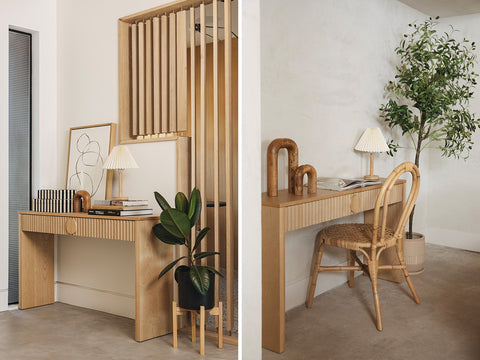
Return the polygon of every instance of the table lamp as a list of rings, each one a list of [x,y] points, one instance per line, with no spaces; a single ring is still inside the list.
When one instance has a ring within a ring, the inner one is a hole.
[[[358,151],[370,153],[370,174],[364,176],[364,179],[369,180],[379,180],[379,176],[373,174],[374,164],[374,152],[385,152],[389,151],[388,145],[387,145],[384,137],[379,128],[367,128],[362,135],[359,140],[354,149]]]
[[[113,197],[114,200],[128,200],[128,197],[123,196],[122,191],[122,174],[125,169],[132,168],[139,168],[136,162],[129,151],[127,147],[118,145],[113,148],[103,166],[104,169],[109,169],[118,170],[119,174],[119,190],[118,197]]]

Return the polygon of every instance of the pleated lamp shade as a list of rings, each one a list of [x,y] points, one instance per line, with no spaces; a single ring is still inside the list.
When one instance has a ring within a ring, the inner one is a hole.
[[[387,145],[384,137],[379,128],[367,128],[364,132],[356,145],[354,149],[358,151],[373,153],[378,152],[385,152],[389,151],[388,145]]]
[[[103,166],[104,169],[119,169],[138,168],[138,166],[127,147],[119,145],[113,148],[110,154],[105,162]]]

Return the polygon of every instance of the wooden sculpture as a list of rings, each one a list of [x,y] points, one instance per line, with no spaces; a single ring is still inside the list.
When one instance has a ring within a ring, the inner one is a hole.
[[[82,199],[83,201],[83,211],[84,213],[88,213],[88,211],[91,207],[91,197],[90,195],[87,191],[81,190],[75,193],[73,200],[73,211],[76,212],[82,212]]]
[[[295,189],[294,191],[295,195],[303,195],[303,179],[305,174],[307,174],[308,181],[308,185],[307,190],[308,194],[315,194],[317,191],[317,175],[316,171],[314,167],[310,165],[300,165],[295,171],[294,182],[295,180]]]
[[[280,138],[272,141],[267,150],[267,188],[268,196],[274,197],[278,196],[278,153],[281,148],[286,148],[288,152],[288,161],[289,165],[288,170],[288,192],[293,193],[295,185],[294,181],[295,171],[298,166],[298,149],[297,145],[293,140],[286,138]]]

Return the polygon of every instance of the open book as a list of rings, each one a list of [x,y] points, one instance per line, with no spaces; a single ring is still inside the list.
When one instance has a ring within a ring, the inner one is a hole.
[[[318,177],[317,180],[317,188],[330,190],[341,191],[355,188],[368,186],[372,185],[381,184],[381,181],[374,180],[356,179],[335,178],[323,177]]]

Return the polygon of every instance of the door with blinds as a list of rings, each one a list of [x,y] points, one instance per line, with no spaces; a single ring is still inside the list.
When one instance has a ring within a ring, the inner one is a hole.
[[[31,69],[31,34],[10,30],[9,35],[9,263],[8,300],[9,304],[18,303],[18,211],[30,210],[31,188]]]

